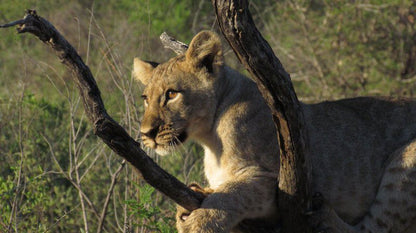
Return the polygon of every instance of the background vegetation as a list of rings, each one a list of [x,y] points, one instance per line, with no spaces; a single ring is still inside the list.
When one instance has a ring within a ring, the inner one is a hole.
[[[82,104],[68,72],[51,51],[31,35],[17,35],[13,30],[2,29],[0,48],[0,232],[174,232],[174,205],[141,181],[140,176],[100,142],[94,135],[84,113]],[[291,75],[299,98],[306,102],[366,95],[389,95],[397,97],[413,97],[416,79],[416,32],[415,28],[416,4],[410,0],[260,0],[253,0],[250,6],[257,24]],[[25,9],[32,8],[55,25],[79,52],[91,69],[101,90],[108,112],[134,136],[138,138],[139,124],[143,109],[140,97],[141,88],[130,77],[133,56],[161,62],[174,55],[160,46],[158,37],[164,30],[184,42],[189,42],[193,35],[203,29],[217,30],[210,1],[172,0],[73,0],[69,1],[57,0],[1,0],[0,5],[0,24],[21,18]],[[197,181],[204,184],[201,162],[202,151],[197,145],[189,144],[176,154],[161,158],[149,152],[162,166],[185,182]],[[226,46],[226,58],[229,65],[243,72],[230,49]]]

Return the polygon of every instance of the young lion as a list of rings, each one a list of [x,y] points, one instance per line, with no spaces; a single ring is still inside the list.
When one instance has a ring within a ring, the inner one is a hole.
[[[242,219],[261,218],[273,220],[276,212],[275,206],[279,160],[276,134],[270,111],[253,81],[224,65],[221,44],[217,35],[207,30],[196,35],[185,55],[180,55],[162,64],[148,63],[135,58],[133,76],[146,86],[143,95],[145,111],[141,126],[141,135],[144,145],[163,155],[168,153],[177,145],[191,139],[201,144],[205,150],[204,167],[212,193],[206,197],[201,207],[185,218],[180,216],[177,223],[179,232],[230,232]],[[309,105],[302,104],[309,137],[310,149],[306,156],[313,166],[313,192],[321,192],[331,207],[326,213],[328,218],[322,223],[333,232],[345,233],[366,232],[378,233],[397,232],[416,232],[416,224],[412,222],[416,216],[416,153],[416,102],[362,97]]]

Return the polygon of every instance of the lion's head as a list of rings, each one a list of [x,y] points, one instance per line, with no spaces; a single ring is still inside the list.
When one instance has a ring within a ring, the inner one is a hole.
[[[164,155],[170,152],[175,146],[184,142],[189,138],[197,138],[203,140],[203,136],[211,129],[218,101],[216,90],[223,68],[223,58],[221,44],[220,40],[216,34],[208,31],[203,31],[196,35],[191,42],[189,47],[186,53],[171,59],[165,63],[159,64],[143,61],[137,58],[134,59],[133,77],[146,86],[142,96],[144,101],[145,111],[141,125],[141,137],[144,145],[155,150],[159,154]]]

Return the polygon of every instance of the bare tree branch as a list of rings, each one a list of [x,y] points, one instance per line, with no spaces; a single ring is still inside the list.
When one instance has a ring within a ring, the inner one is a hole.
[[[76,188],[78,192],[82,194],[83,197],[92,210],[92,211],[97,218],[98,219],[99,219],[99,215],[97,210],[95,206],[85,193],[83,191],[71,177],[64,171],[62,167],[59,163],[55,155],[52,144],[50,142],[43,134],[41,134],[46,143],[48,144],[51,155],[52,158],[58,168],[58,172],[57,173],[63,176]]]
[[[151,185],[169,197],[183,207],[189,210],[193,210],[199,207],[203,199],[202,195],[191,190],[184,184],[158,166],[140,147],[140,144],[130,137],[124,129],[108,115],[100,95],[100,92],[89,68],[85,64],[74,48],[70,44],[55,28],[51,23],[36,14],[35,10],[28,10],[23,20],[19,20],[11,23],[0,26],[3,28],[18,25],[17,29],[18,33],[29,33],[33,34],[53,49],[61,60],[73,73],[74,80],[77,84],[83,100],[85,110],[90,120],[93,124],[95,134],[101,138],[110,148],[140,171],[144,179]]]
[[[173,50],[177,55],[183,54],[188,48],[188,45],[184,44],[186,43],[181,42],[170,36],[165,32],[164,32],[160,35],[160,39],[165,48]]]
[[[116,185],[118,176],[124,167],[125,165],[125,160],[123,160],[121,164],[114,174],[112,174],[110,187],[107,193],[106,199],[103,206],[102,212],[100,217],[99,222],[97,229],[97,233],[101,233],[103,228],[105,218],[107,214],[108,205],[112,196],[115,185]]]
[[[304,157],[307,145],[302,108],[295,93],[289,76],[267,42],[257,29],[250,14],[247,0],[212,0],[220,29],[240,60],[251,74],[272,112],[277,131],[280,150],[280,157],[281,163],[279,181],[279,209],[282,219],[282,232],[310,232],[304,213],[309,207],[309,180],[311,169]]]
[[[22,20],[18,20],[2,25],[0,25],[0,28],[5,28],[14,26],[19,25],[25,24],[23,23],[25,22],[24,19],[20,19]]]

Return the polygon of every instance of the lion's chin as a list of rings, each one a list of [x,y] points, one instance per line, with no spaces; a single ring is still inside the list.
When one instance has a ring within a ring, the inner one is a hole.
[[[156,148],[155,151],[158,155],[163,156],[165,156],[171,154],[174,150],[174,148],[170,148],[170,149],[163,148],[159,146],[159,147]]]

